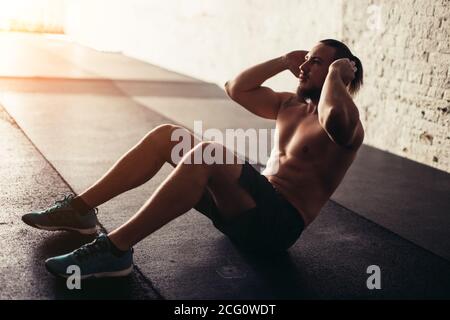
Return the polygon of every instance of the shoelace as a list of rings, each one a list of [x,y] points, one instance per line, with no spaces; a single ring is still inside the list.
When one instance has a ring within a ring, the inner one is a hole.
[[[74,197],[74,195],[72,194],[68,194],[70,195],[64,196],[64,199],[55,201],[55,204],[51,207],[49,209],[45,210],[46,213],[50,213],[55,211],[56,210],[67,206]]]
[[[92,256],[98,256],[99,253],[106,250],[108,247],[108,245],[105,240],[101,239],[102,238],[97,238],[92,242],[84,245],[74,251],[73,253],[76,258],[80,260],[84,260]]]
[[[55,204],[51,207],[44,211],[46,213],[51,213],[58,209],[62,208],[67,206],[74,197],[74,195],[72,194],[68,194],[70,195],[64,196],[64,199],[55,201]],[[93,212],[96,216],[98,213],[98,208],[93,208]]]

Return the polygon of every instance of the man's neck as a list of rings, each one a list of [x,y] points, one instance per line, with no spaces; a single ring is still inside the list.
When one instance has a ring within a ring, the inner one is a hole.
[[[307,104],[307,112],[311,114],[318,114],[318,107],[319,99],[321,98],[312,98],[300,96],[297,96],[297,100],[300,102]]]

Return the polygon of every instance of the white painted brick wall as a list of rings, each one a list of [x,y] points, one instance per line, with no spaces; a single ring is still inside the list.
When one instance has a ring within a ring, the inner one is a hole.
[[[361,59],[365,68],[366,85],[356,100],[360,110],[366,132],[365,143],[407,158],[450,172],[450,45],[450,0],[414,0],[386,1],[353,0],[343,2],[343,33],[344,39]],[[377,30],[366,23],[370,16],[366,8],[374,4],[380,11],[382,30]]]

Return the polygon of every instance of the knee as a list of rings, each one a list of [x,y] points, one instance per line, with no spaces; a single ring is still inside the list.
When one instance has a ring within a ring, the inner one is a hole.
[[[171,138],[177,130],[187,130],[181,126],[170,124],[162,124],[149,131],[140,142],[141,145],[154,144],[161,146],[166,146],[170,144]]]
[[[223,145],[214,141],[202,141],[196,145],[193,149],[193,151],[198,151],[202,153],[208,152],[208,150],[213,150],[220,149],[224,147]]]
[[[186,158],[186,163],[203,165],[208,167],[212,169],[217,165],[224,164],[226,157],[226,148],[221,144],[217,142],[211,141],[202,141],[193,148],[190,153]]]
[[[187,130],[183,127],[178,125],[170,124],[163,124],[156,127],[150,131],[147,135],[148,136],[155,136],[160,137],[166,140],[170,140],[170,138],[175,131],[178,130]]]
[[[223,144],[213,141],[203,141],[196,145],[195,149],[201,150],[202,152],[206,152],[209,150],[213,150],[220,149],[224,148]]]

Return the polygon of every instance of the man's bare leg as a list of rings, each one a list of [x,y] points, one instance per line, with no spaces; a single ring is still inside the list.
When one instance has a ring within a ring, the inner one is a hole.
[[[200,199],[207,187],[212,193],[217,205],[223,214],[231,216],[255,206],[254,199],[237,183],[242,169],[242,164],[185,164],[185,159],[192,157],[193,153],[211,144],[203,141],[187,154],[174,170],[136,214],[122,226],[107,235],[117,248],[125,251],[141,240],[175,218],[191,209]],[[224,148],[225,152],[231,152]]]
[[[153,177],[160,169],[166,161],[173,166],[177,165],[171,161],[171,150],[179,141],[171,141],[171,135],[174,130],[187,130],[181,127],[167,124],[156,127],[151,131],[126,153],[96,182],[90,187],[78,196],[86,204],[92,208],[96,207],[104,203],[118,195],[141,185]],[[192,135],[190,135],[192,140],[191,143],[192,147],[201,142]]]

